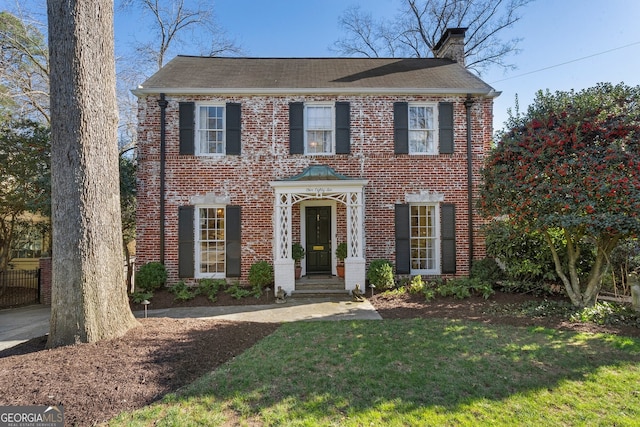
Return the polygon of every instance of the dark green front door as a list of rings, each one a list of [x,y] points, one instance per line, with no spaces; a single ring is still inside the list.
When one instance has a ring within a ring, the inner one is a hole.
[[[306,269],[307,273],[331,273],[331,208],[328,206],[315,206],[313,207],[306,207]]]

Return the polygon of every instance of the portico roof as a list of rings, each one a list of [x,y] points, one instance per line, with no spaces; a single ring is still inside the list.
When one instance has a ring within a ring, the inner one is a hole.
[[[333,180],[351,180],[355,178],[350,178],[337,172],[332,168],[326,165],[311,165],[306,168],[300,173],[294,176],[284,179],[284,181],[310,181]]]

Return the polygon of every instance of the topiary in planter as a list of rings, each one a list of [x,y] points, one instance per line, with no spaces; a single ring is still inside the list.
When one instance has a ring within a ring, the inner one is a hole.
[[[385,290],[392,289],[395,283],[394,282],[393,268],[390,261],[382,259],[372,261],[367,272],[367,278],[370,284],[374,285],[378,290]]]
[[[149,263],[142,265],[135,277],[135,287],[136,291],[150,291],[152,292],[158,289],[164,284],[166,283],[167,277],[167,272],[165,266],[158,262],[149,262]]]

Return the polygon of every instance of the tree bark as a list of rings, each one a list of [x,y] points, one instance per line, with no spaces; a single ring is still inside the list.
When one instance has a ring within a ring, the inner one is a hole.
[[[112,0],[47,0],[49,30],[52,143],[52,308],[48,347],[95,341],[121,336],[138,323],[129,309],[123,266],[117,139],[117,109],[115,89],[115,71]]]

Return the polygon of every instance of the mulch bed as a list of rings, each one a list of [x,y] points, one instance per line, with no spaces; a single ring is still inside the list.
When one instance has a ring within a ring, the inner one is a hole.
[[[279,324],[191,319],[150,318],[140,320],[141,324],[120,338],[91,344],[82,344],[45,350],[46,337],[36,338],[16,347],[0,352],[0,405],[64,405],[66,424],[86,426],[104,422],[121,412],[135,409],[149,404],[187,384],[238,355],[277,329]],[[526,318],[485,313],[486,309],[496,304],[509,304],[531,300],[531,296],[507,294],[496,294],[489,300],[470,298],[463,300],[442,298],[426,303],[419,297],[408,295],[389,297],[375,294],[370,300],[384,319],[417,318],[446,318],[465,319],[489,323],[529,326],[537,325],[560,329],[616,333],[640,338],[640,329],[604,327],[595,325],[575,324],[552,318]],[[163,291],[156,293],[149,308],[163,308],[167,306],[191,306],[214,305],[204,297],[176,304],[171,294]],[[221,293],[215,305],[247,305],[271,303],[274,295],[257,299],[251,297],[237,300]],[[132,304],[132,310],[142,310],[142,306]]]

